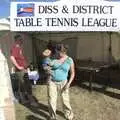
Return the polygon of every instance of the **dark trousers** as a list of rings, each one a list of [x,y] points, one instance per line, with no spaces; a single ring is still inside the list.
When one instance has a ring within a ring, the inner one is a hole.
[[[28,77],[28,74],[23,71],[19,71],[15,73],[13,73],[15,74],[11,76],[15,79],[12,79],[13,86],[13,90],[16,97],[21,103],[26,104],[24,103],[29,103],[33,105],[36,105],[36,102],[33,95],[32,94],[32,86],[31,82]],[[15,85],[17,86],[14,86]]]
[[[23,71],[19,71],[15,73],[17,82],[18,84],[18,92],[21,92],[27,94],[32,94],[32,86],[29,79],[28,78],[28,74]]]

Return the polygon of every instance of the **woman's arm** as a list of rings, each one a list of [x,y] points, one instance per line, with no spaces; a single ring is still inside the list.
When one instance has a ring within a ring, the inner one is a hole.
[[[63,90],[68,89],[69,88],[71,84],[74,79],[75,75],[75,66],[73,62],[70,67],[70,77],[68,81],[64,87],[63,86]]]
[[[73,62],[70,67],[70,77],[68,83],[69,85],[69,87],[74,79],[75,75],[75,66]]]

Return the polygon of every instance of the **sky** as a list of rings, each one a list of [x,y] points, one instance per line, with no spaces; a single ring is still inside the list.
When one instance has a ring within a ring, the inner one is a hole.
[[[9,10],[10,6],[9,2],[10,4],[10,0],[0,0],[0,18],[9,16],[9,12],[11,12]]]
[[[10,16],[10,1],[19,1],[17,2],[21,1],[27,2],[31,1],[29,2],[34,1],[38,2],[41,1],[49,1],[47,0],[0,0],[0,18],[8,18],[6,17]],[[54,0],[48,0],[51,1],[56,1]]]
[[[24,2],[28,2],[28,1],[36,1],[36,2],[39,2],[39,1],[56,1],[56,0],[0,0],[0,18],[7,18],[8,16],[10,16],[10,1],[24,1]],[[120,1],[120,0],[111,0],[111,1]],[[108,0],[107,1],[108,1]],[[110,1],[110,0],[109,1]]]

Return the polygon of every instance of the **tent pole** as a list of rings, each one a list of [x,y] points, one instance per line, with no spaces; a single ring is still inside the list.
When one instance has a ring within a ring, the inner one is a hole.
[[[112,32],[107,33],[109,34],[109,46],[108,50],[109,54],[108,61],[110,65],[112,62],[112,41],[111,36],[112,38]]]

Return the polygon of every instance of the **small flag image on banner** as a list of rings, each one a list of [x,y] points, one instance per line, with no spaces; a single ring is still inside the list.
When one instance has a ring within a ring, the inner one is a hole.
[[[34,16],[34,4],[28,4],[30,3],[26,4],[17,4],[17,17],[27,17]]]

